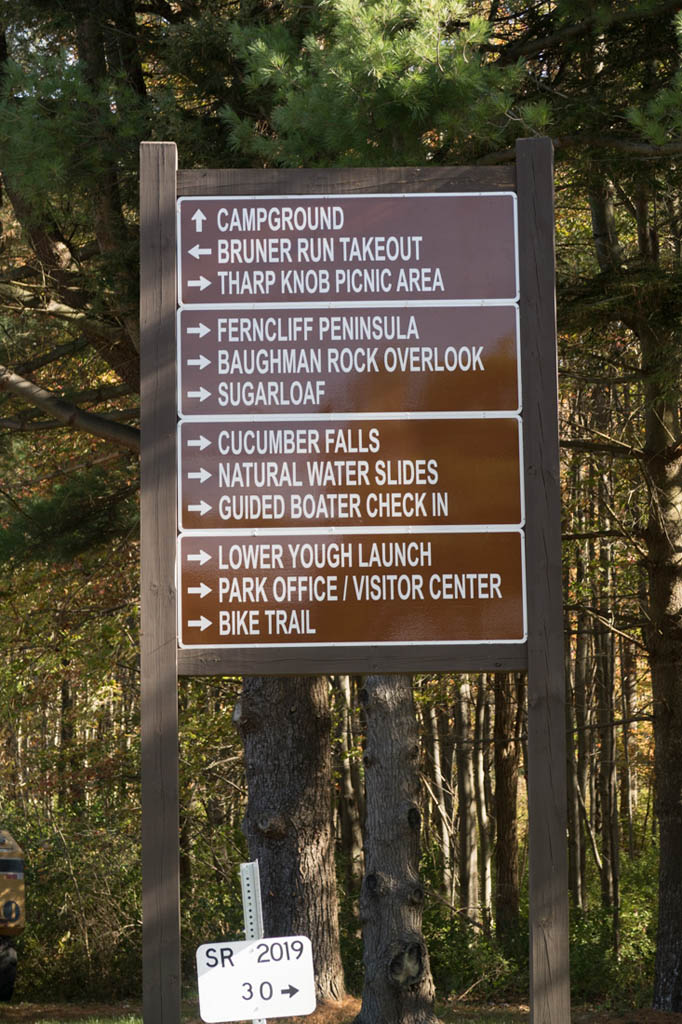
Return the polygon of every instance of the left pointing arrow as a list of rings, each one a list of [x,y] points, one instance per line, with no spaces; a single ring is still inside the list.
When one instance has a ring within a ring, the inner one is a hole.
[[[194,246],[188,250],[188,254],[192,255],[195,259],[199,259],[203,255],[212,255],[212,249],[204,247],[205,248],[200,247],[198,243]]]
[[[189,628],[199,628],[202,632],[207,628],[212,625],[212,621],[202,615],[200,619],[196,620],[188,620],[187,624]]]

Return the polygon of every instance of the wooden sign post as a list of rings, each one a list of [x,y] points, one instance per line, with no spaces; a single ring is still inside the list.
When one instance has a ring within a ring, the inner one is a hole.
[[[177,674],[522,671],[529,673],[531,1004],[533,1022],[564,1024],[570,1019],[565,799],[565,743],[551,142],[521,140],[515,166],[496,168],[415,168],[362,170],[178,171],[173,143],[141,144],[142,557],[142,711],[144,1024],[178,1024],[180,993]]]

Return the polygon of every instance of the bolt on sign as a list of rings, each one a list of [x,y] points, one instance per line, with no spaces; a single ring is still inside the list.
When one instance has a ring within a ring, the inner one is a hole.
[[[178,200],[178,311],[177,315],[179,643],[182,648],[320,647],[524,642],[526,638],[518,265],[516,197],[512,192],[258,197],[183,197]]]

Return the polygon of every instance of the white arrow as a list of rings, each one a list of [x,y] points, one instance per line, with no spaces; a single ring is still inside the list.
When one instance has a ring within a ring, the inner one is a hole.
[[[212,255],[212,248],[201,248],[198,243],[195,246],[188,250],[188,254],[193,256],[195,259],[199,259],[201,256],[208,255]]]
[[[203,222],[207,219],[206,216],[201,209],[197,209],[191,218],[194,222],[196,231],[201,234],[203,227]]]
[[[187,398],[198,398],[202,402],[211,395],[211,392],[206,389],[202,386],[199,390],[191,391],[187,391]]]
[[[198,504],[188,505],[188,512],[199,512],[202,517],[209,511],[213,508],[213,507],[203,500]]]
[[[202,468],[197,472],[187,472],[188,479],[199,479],[202,484],[213,475],[208,471]]]
[[[194,288],[198,288],[202,291],[211,285],[211,281],[206,278],[202,275],[199,279],[193,280],[188,281],[188,287]]]
[[[206,357],[202,353],[199,358],[193,359],[187,359],[187,366],[198,366],[201,371],[207,366],[212,362]]]
[[[208,561],[210,561],[212,556],[206,552],[202,548],[199,553],[189,554],[187,556],[187,561],[193,561],[199,562],[200,565],[204,565]]]
[[[197,326],[193,327],[187,327],[187,334],[197,334],[201,339],[212,330],[202,323]]]
[[[202,615],[200,619],[196,620],[189,620],[187,624],[189,628],[197,628],[203,631],[211,625],[211,620]]]
[[[198,439],[194,438],[187,440],[187,447],[198,447],[202,451],[207,447],[211,445],[211,441],[204,436],[202,434]]]
[[[208,594],[212,592],[212,588],[211,588],[202,582],[199,587],[187,587],[187,594],[198,594],[202,599]]]

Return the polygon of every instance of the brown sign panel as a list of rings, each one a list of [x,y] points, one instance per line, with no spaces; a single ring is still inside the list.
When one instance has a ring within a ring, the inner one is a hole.
[[[179,427],[180,521],[183,530],[279,528],[409,527],[413,526],[520,525],[523,519],[520,468],[520,421],[516,417],[497,418],[348,420],[277,420],[254,422],[182,422]]]
[[[500,411],[516,413],[519,409],[517,308],[511,305],[489,306],[346,307],[319,309],[286,307],[244,310],[182,307],[178,315],[179,414],[198,417],[238,415],[401,412]]]
[[[179,199],[179,291],[181,304],[209,304],[382,302],[516,300],[518,293],[516,230],[516,199],[513,193],[481,193],[477,194],[426,194],[267,198],[255,197],[196,197]]]
[[[182,647],[292,645],[523,642],[526,637],[522,532],[501,533],[336,534],[332,536],[303,533],[265,536],[185,535],[180,538],[179,575],[180,606],[179,638]]]

